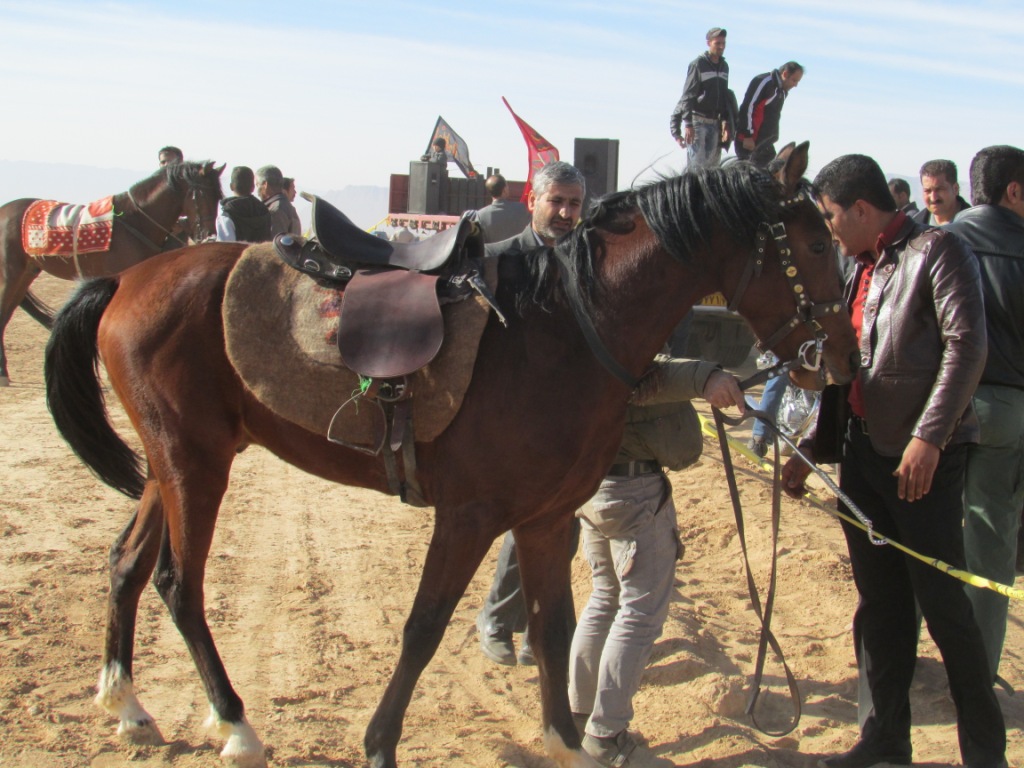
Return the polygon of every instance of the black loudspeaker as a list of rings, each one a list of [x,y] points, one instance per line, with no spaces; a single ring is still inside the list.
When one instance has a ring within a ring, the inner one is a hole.
[[[409,171],[408,213],[435,215],[441,213],[442,189],[444,185],[444,175],[445,168],[443,164],[423,161],[411,161]]]
[[[586,177],[586,196],[588,200],[618,190],[618,162],[619,140],[609,139],[594,139],[576,138],[574,145],[574,164]]]

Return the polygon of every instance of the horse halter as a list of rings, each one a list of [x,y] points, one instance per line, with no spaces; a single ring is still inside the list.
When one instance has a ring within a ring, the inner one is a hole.
[[[203,222],[215,217],[203,217],[200,212],[199,202],[200,198],[200,189],[194,185],[190,185],[192,203],[195,211],[195,219],[193,230],[190,234],[195,243],[200,243],[205,238],[201,238]],[[140,215],[153,225],[167,237],[174,237],[181,246],[186,246],[188,242],[181,242],[179,237],[172,233],[172,230],[162,225],[146,212],[135,198],[130,187],[126,193],[130,201]],[[136,229],[135,234],[150,242],[151,246],[157,251],[161,250],[161,245],[154,243],[143,236]],[[207,236],[216,233],[214,228]]]
[[[752,279],[761,276],[769,236],[775,241],[780,258],[781,267],[794,295],[796,306],[796,314],[764,341],[758,341],[757,346],[760,350],[771,349],[801,325],[807,326],[814,338],[802,343],[794,360],[782,362],[757,374],[743,383],[748,387],[765,379],[800,368],[812,371],[819,371],[822,365],[824,344],[828,337],[818,320],[839,313],[844,306],[841,298],[815,303],[809,297],[798,269],[792,258],[792,251],[784,223],[780,221],[774,223],[762,222],[758,228],[756,245],[737,286],[736,292],[727,309],[735,312]],[[779,204],[782,209],[790,208],[810,198],[803,190]]]
[[[205,240],[216,236],[216,226],[208,230],[204,228],[204,223],[211,221],[216,222],[216,215],[212,216],[203,216],[201,213],[200,202],[201,196],[200,191],[200,187],[196,185],[190,185],[192,203],[195,213],[195,220],[192,233],[190,233],[195,243],[201,243]],[[203,192],[208,192],[204,187]]]

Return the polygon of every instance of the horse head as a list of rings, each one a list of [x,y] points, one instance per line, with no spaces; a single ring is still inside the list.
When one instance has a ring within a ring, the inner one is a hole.
[[[184,197],[182,211],[186,218],[189,236],[198,244],[216,236],[215,222],[219,211],[219,203],[223,196],[220,181],[225,165],[216,167],[211,160],[204,163],[195,163],[192,172],[183,175],[187,185],[187,191]]]
[[[843,282],[839,262],[828,227],[816,205],[812,187],[804,178],[808,162],[808,141],[795,146],[787,146],[770,168],[779,193],[774,219],[761,224],[755,253],[729,295],[731,304],[748,319],[759,339],[759,347],[772,350],[782,361],[790,363],[792,380],[803,388],[820,389],[828,382],[845,383],[852,379],[859,365],[859,351],[842,290]],[[786,286],[787,301],[778,301],[780,286]]]

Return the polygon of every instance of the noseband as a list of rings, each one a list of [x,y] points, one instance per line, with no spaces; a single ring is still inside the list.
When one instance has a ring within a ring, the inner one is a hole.
[[[768,379],[801,368],[812,371],[820,371],[823,358],[823,350],[827,335],[819,322],[822,318],[839,313],[843,307],[843,300],[839,298],[817,303],[813,302],[807,294],[806,287],[792,258],[792,252],[785,226],[782,222],[771,223],[763,222],[758,227],[756,246],[739,281],[735,295],[728,305],[729,310],[736,311],[752,278],[759,277],[763,269],[767,242],[769,237],[775,240],[783,272],[793,292],[796,305],[796,314],[765,340],[759,340],[757,346],[761,351],[771,349],[801,325],[807,326],[814,338],[802,343],[794,359],[779,362],[774,366],[763,370],[741,383],[741,388],[745,389]],[[780,203],[782,209],[790,208],[809,199],[806,193],[802,191]]]

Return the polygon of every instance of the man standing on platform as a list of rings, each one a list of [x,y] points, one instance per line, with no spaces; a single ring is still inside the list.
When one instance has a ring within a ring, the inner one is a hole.
[[[719,164],[723,145],[727,146],[731,138],[735,116],[735,97],[729,89],[729,66],[724,57],[727,31],[715,26],[706,33],[708,50],[689,64],[683,92],[670,118],[670,133],[679,145],[687,150],[687,168],[715,167]]]
[[[781,112],[789,92],[799,84],[804,74],[803,66],[794,61],[789,61],[777,69],[757,76],[750,82],[740,109],[736,129],[735,151],[738,159],[750,161],[765,169],[776,155],[775,142],[779,139]]]

